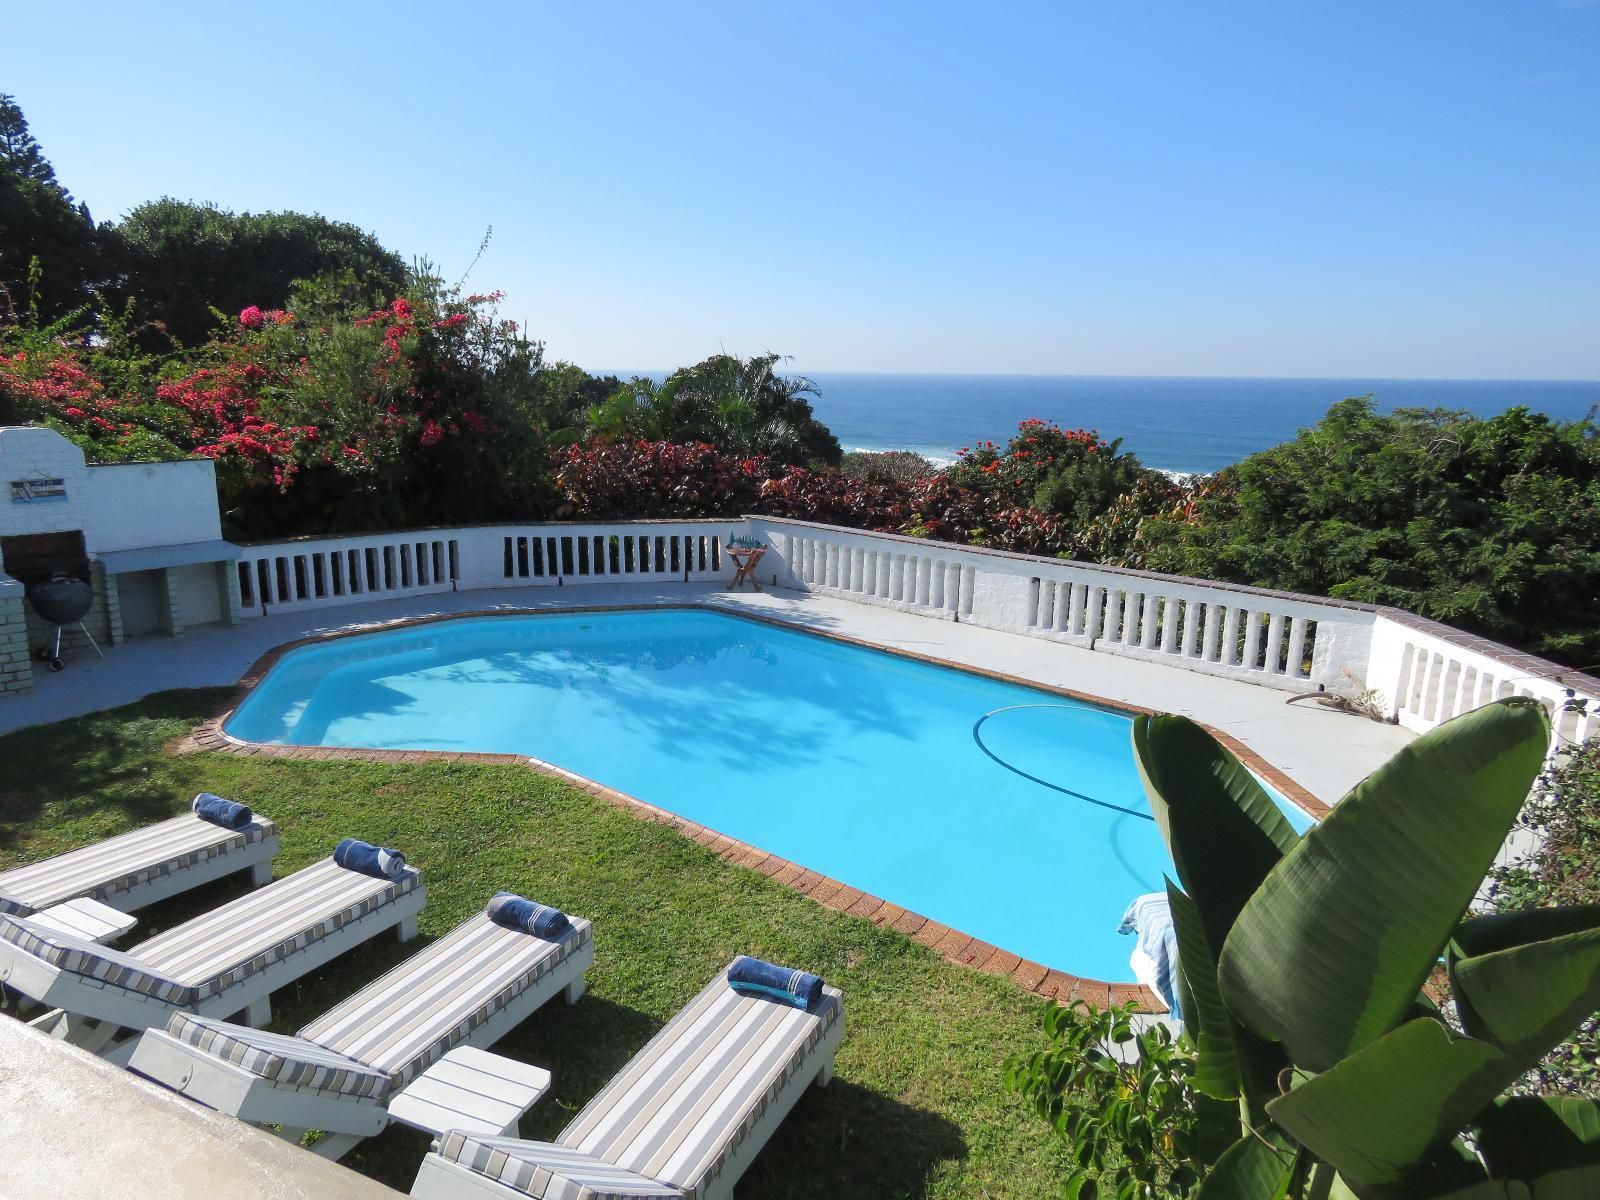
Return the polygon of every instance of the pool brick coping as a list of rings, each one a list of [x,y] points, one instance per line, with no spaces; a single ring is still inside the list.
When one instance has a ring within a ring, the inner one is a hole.
[[[291,641],[271,649],[253,663],[222,710],[173,746],[177,753],[211,751],[290,760],[349,759],[386,763],[449,761],[524,766],[645,819],[674,828],[732,864],[759,872],[828,907],[893,929],[940,954],[947,961],[1006,978],[1027,991],[1065,1003],[1079,998],[1102,1009],[1134,1001],[1142,1012],[1164,1012],[1166,1006],[1144,985],[1088,979],[1037,963],[955,929],[544,760],[517,754],[292,746],[247,742],[225,733],[222,726],[246,695],[286,653],[304,646],[402,628],[469,619],[676,609],[714,612],[1038,690],[1132,715],[1154,715],[1154,710],[976,667],[710,603],[685,602],[662,605],[599,605],[525,609],[496,609],[403,618]],[[1229,734],[1206,726],[1229,750],[1310,815],[1320,820],[1329,810],[1324,803]]]

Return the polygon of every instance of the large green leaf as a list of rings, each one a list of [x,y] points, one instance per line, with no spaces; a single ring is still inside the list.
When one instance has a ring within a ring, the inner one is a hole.
[[[1233,1036],[1234,1023],[1221,998],[1216,979],[1216,962],[1207,942],[1204,926],[1191,899],[1169,879],[1165,880],[1170,912],[1178,939],[1182,987],[1184,1027],[1196,1047],[1197,1057],[1193,1086],[1206,1095],[1223,1100],[1238,1098],[1240,1087],[1238,1055]]]
[[[1320,1158],[1333,1165],[1357,1189],[1394,1188],[1429,1161],[1519,1073],[1516,1065],[1492,1045],[1469,1038],[1458,1038],[1432,1019],[1408,1023],[1266,1105],[1268,1113],[1282,1128]]]
[[[1259,1105],[1276,1093],[1275,1078],[1289,1063],[1280,1046],[1264,1041],[1239,1025],[1223,1004],[1216,977],[1216,961],[1194,902],[1169,879],[1166,883],[1169,906],[1178,937],[1184,1011],[1184,1026],[1198,1052],[1193,1085],[1203,1094],[1219,1099],[1237,1099],[1243,1087]]]
[[[1201,726],[1179,715],[1140,716],[1133,721],[1132,738],[1135,757],[1156,820],[1176,866],[1182,887],[1195,903],[1211,946],[1221,947],[1237,915],[1266,875],[1300,839],[1280,810],[1248,770]]]
[[[1408,1012],[1493,861],[1540,766],[1548,739],[1548,719],[1535,701],[1510,698],[1456,718],[1413,742],[1360,784],[1274,868],[1239,914],[1220,954],[1219,981],[1225,1003],[1239,1021],[1262,1037],[1283,1043],[1298,1067],[1321,1072],[1392,1030]]]
[[[1600,1106],[1585,1097],[1504,1097],[1481,1113],[1476,1123],[1476,1140],[1487,1165],[1495,1176],[1533,1181],[1549,1172],[1585,1169],[1596,1173],[1590,1196],[1600,1195]]]
[[[1465,1032],[1490,1042],[1529,1067],[1600,1007],[1600,905],[1579,908],[1537,910],[1465,923],[1458,931],[1449,960],[1452,985]],[[1467,947],[1503,947],[1461,957]],[[1517,937],[1530,939],[1516,945],[1511,939]]]
[[[1218,1160],[1207,1174],[1195,1200],[1282,1200],[1287,1194],[1294,1175],[1296,1153],[1279,1142],[1271,1142],[1254,1134],[1247,1134],[1234,1143]]]

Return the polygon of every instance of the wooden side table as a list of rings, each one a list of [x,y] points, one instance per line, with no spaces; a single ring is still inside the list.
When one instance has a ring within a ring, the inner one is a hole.
[[[766,550],[765,546],[748,547],[736,546],[727,546],[724,551],[737,568],[727,590],[734,590],[743,582],[747,581],[758,593],[762,590],[753,573]]]

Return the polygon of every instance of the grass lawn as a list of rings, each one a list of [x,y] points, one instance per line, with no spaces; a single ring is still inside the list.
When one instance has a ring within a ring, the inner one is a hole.
[[[498,1052],[552,1069],[554,1088],[522,1122],[523,1136],[551,1138],[627,1059],[734,954],[748,953],[814,971],[845,991],[847,1030],[832,1086],[810,1090],[744,1177],[740,1197],[1044,1197],[1058,1190],[1066,1158],[1047,1130],[1001,1083],[1001,1063],[1012,1052],[1044,1046],[1039,1027],[1045,1002],[1004,981],[951,965],[897,933],[828,909],[750,870],[729,865],[695,842],[523,768],[445,763],[296,762],[220,754],[172,756],[163,747],[216,710],[226,691],[166,692],[126,708],[0,737],[0,869],[49,855],[175,814],[201,789],[247,802],[282,829],[279,877],[322,857],[345,835],[397,847],[423,872],[429,896],[420,921],[423,939],[446,933],[499,889],[517,891],[594,920],[597,957],[586,995],[575,1008],[554,1001],[497,1045]],[[274,1029],[289,1033],[412,952],[387,934],[274,995]],[[405,1192],[427,1148],[425,1135],[394,1127],[351,1152],[344,1162]],[[131,941],[148,936],[243,890],[238,877],[145,911]]]

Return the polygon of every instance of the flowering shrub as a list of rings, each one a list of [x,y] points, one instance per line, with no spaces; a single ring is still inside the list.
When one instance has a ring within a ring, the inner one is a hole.
[[[544,435],[551,422],[539,411],[542,350],[492,313],[499,294],[456,296],[426,280],[379,309],[350,312],[336,282],[301,289],[286,309],[244,308],[205,345],[191,352],[133,362],[123,346],[105,346],[57,329],[0,328],[0,419],[50,424],[79,444],[93,462],[203,455],[217,462],[219,489],[232,533],[260,536],[526,515],[530,506],[549,503]]]

